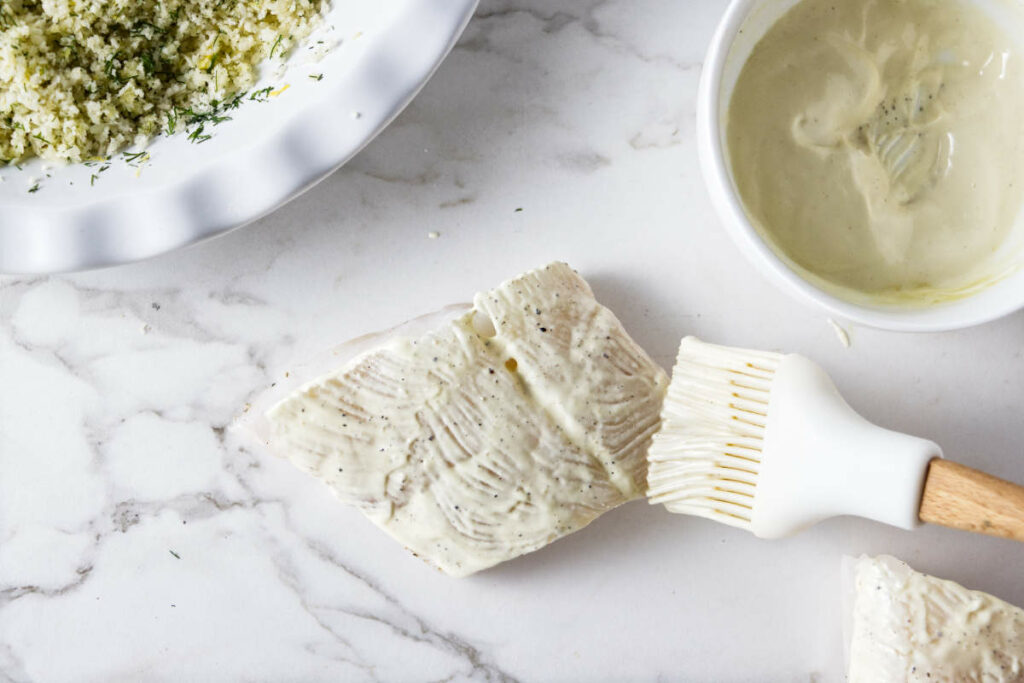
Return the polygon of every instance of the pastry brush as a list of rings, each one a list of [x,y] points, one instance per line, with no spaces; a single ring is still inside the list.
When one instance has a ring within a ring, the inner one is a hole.
[[[1024,488],[943,458],[941,449],[934,442],[874,426],[849,407],[825,372],[805,356],[720,347],[687,336],[682,342],[662,412],[662,425],[649,450],[648,497],[651,504],[663,504],[669,511],[706,517],[751,531],[761,538],[785,537],[832,516],[856,515],[911,530],[924,522],[1024,541]]]

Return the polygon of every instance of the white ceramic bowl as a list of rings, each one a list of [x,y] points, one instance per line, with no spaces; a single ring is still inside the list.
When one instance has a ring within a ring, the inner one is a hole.
[[[925,307],[903,307],[854,303],[813,285],[796,271],[797,267],[779,254],[762,238],[747,216],[732,177],[726,145],[726,113],[739,73],[754,47],[770,27],[799,0],[732,0],[713,37],[704,65],[697,103],[697,125],[698,147],[703,174],[714,205],[727,231],[748,260],[770,280],[789,294],[824,309],[834,316],[873,327],[902,331],[939,331],[966,327],[987,322],[1024,308],[1024,268],[1017,269],[1013,274],[968,297],[953,302]]]
[[[102,165],[60,165],[49,168],[37,159],[20,169],[0,169],[0,272],[53,272],[102,266],[140,259],[183,246],[255,220],[302,192],[350,159],[406,106],[449,52],[474,11],[478,0],[334,0],[321,30],[291,55],[285,73],[265,73],[259,86],[290,87],[264,102],[246,101],[230,114],[234,119],[207,130],[214,136],[198,145],[181,134],[156,140],[148,147],[152,159],[140,169],[118,155],[101,174]],[[308,46],[321,39],[339,44],[318,60]],[[38,182],[38,191],[28,192]]]

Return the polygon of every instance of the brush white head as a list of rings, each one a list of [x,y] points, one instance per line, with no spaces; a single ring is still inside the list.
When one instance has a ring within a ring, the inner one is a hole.
[[[662,424],[649,449],[648,497],[651,504],[663,504],[671,512],[701,516],[750,530],[758,476],[760,472],[772,379],[782,359],[778,353],[739,350],[705,343],[688,336],[682,341],[662,412]]]
[[[942,452],[934,443],[876,427],[859,416],[847,405],[822,369],[802,356],[721,347],[689,337],[682,341],[662,413],[662,425],[649,450],[648,497],[651,504],[664,504],[669,511],[706,517],[770,538],[791,534],[832,515],[855,514],[910,529],[918,524],[917,512],[928,463]]]

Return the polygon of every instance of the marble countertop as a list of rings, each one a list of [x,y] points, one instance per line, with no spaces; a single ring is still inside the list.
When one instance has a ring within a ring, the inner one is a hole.
[[[1010,479],[1024,480],[1019,406],[1024,395],[1024,314],[956,334],[904,335],[850,327],[851,348],[842,347],[824,315],[789,300],[753,272],[717,225],[699,175],[694,142],[694,100],[702,55],[725,0],[485,0],[455,51],[411,107],[352,163],[273,215],[227,236],[143,263],[82,274],[0,281],[0,681],[546,681],[593,680],[842,681],[840,558],[843,554],[892,553],[925,570],[1024,604],[1024,546],[933,528],[908,533],[861,520],[835,519],[789,540],[767,542],[712,522],[671,515],[637,501],[544,550],[466,580],[452,580],[430,570],[291,464],[242,449],[228,426],[245,401],[288,363],[347,338],[407,320],[554,259],[571,262],[658,361],[669,367],[679,338],[689,332],[717,342],[803,352],[823,362],[854,407],[883,425],[934,438],[952,457]]]

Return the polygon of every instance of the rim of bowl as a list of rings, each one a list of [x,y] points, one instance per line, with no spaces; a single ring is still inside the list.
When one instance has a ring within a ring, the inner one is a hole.
[[[727,233],[749,262],[775,285],[804,303],[809,303],[847,321],[875,328],[903,332],[935,332],[966,328],[992,321],[1024,308],[1024,290],[1017,297],[1007,296],[993,301],[981,302],[979,297],[1007,283],[1011,276],[981,291],[954,302],[918,308],[872,307],[844,300],[812,284],[784,262],[752,225],[732,180],[725,157],[726,151],[721,134],[721,86],[727,57],[743,23],[754,7],[765,0],[732,0],[716,29],[706,55],[699,85],[697,101],[697,144],[702,175],[716,211]]]

